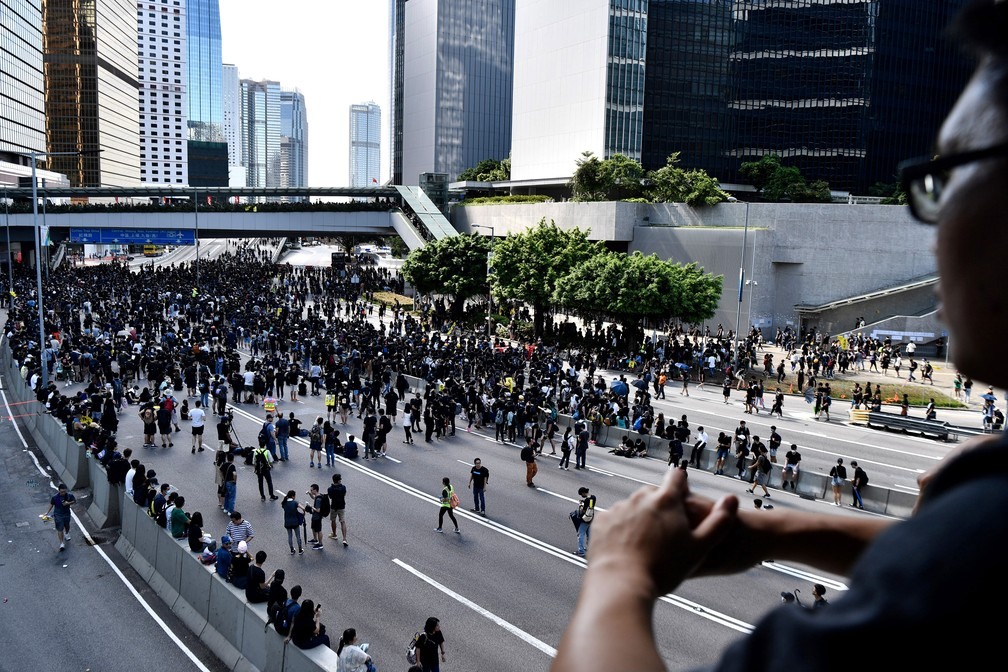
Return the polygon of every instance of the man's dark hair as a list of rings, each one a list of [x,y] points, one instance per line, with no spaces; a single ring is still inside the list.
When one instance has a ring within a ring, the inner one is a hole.
[[[266,551],[261,550],[256,553],[255,557],[255,561],[257,564],[261,564],[265,562],[267,558]]]

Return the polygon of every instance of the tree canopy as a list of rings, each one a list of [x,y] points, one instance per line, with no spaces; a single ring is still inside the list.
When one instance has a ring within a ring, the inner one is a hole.
[[[465,169],[458,176],[458,181],[470,181],[485,182],[506,181],[510,179],[511,167],[511,162],[510,157],[502,160],[489,159],[485,159],[479,162],[477,166]]]
[[[730,196],[721,189],[717,180],[701,169],[686,170],[679,165],[679,153],[674,153],[667,158],[666,165],[656,170],[645,173],[639,162],[621,154],[602,160],[590,152],[584,152],[577,162],[577,167],[570,183],[574,200],[579,201],[629,200],[638,201],[642,198],[647,202],[682,202],[694,206],[713,205],[727,200]]]
[[[819,180],[808,183],[798,167],[782,165],[780,156],[769,154],[754,162],[743,162],[740,167],[740,174],[750,181],[765,200],[773,202],[831,202],[830,188],[827,182]]]
[[[571,312],[585,317],[610,319],[631,328],[639,327],[640,320],[662,321],[676,319],[691,323],[698,323],[713,316],[721,296],[723,277],[708,274],[695,264],[684,265],[659,259],[656,255],[643,256],[639,251],[630,255],[608,252],[592,256],[558,281],[553,296],[555,302]]]
[[[588,240],[588,231],[579,229],[567,230],[559,228],[552,220],[547,224],[544,217],[538,222],[537,226],[519,234],[512,234],[496,242],[493,248],[491,282],[495,296],[504,300],[519,300],[534,307],[534,328],[537,335],[542,334],[545,315],[551,312],[550,303],[558,280],[579,264],[593,256],[604,253],[604,247],[599,243],[593,243]]]
[[[411,252],[407,257],[402,267],[403,277],[420,292],[441,294],[453,297],[452,312],[456,317],[461,315],[465,300],[488,292],[488,283],[486,270],[487,256],[490,249],[490,241],[481,235],[463,234],[434,241]]]

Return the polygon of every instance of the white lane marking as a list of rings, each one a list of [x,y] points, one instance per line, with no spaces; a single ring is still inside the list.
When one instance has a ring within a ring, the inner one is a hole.
[[[845,591],[849,589],[846,584],[794,567],[787,565],[780,564],[771,560],[760,563],[763,567],[807,581],[821,583],[827,587],[840,591]]]
[[[700,604],[672,594],[660,596],[659,600],[678,607],[706,619],[720,624],[728,628],[744,634],[749,634],[754,630],[754,626],[745,622],[722,613],[711,610]]]
[[[104,552],[94,541],[75,513],[71,510],[71,515],[84,537],[88,540],[89,544],[109,566],[138,602],[178,648],[186,655],[201,672],[211,672],[178,637],[143,598],[118,568]],[[17,424],[14,422],[14,426],[23,446],[23,450],[28,452],[40,473],[48,479],[49,475],[42,467],[34,454],[28,450],[28,445]],[[0,396],[2,396],[5,408],[10,415],[10,407],[4,390],[0,389]],[[56,486],[50,479],[49,484],[52,489],[56,491]]]
[[[438,590],[496,624],[500,627],[527,643],[551,657],[555,657],[557,653],[556,649],[530,634],[461,595],[407,564],[396,558],[392,562]]]

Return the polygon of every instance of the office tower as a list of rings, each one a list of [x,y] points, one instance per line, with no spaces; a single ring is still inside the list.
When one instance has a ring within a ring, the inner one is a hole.
[[[391,184],[402,184],[403,93],[405,6],[406,0],[390,0],[389,16],[390,20],[389,26],[390,32],[389,38],[390,92],[391,110],[389,128],[389,137],[391,176]]]
[[[136,2],[139,95],[140,179],[145,183],[188,184],[187,125],[186,15],[186,0],[171,3]],[[181,94],[181,99],[174,98],[175,94]]]
[[[138,41],[135,0],[95,0],[85,3],[74,0],[47,0],[43,4],[45,95],[47,151],[69,155],[48,157],[48,169],[67,175],[72,186],[135,186],[140,181],[139,146]],[[182,92],[169,94],[167,108],[171,117],[182,102]],[[160,11],[148,9],[148,20],[160,21]]]
[[[0,23],[0,81],[5,83],[0,89],[0,174],[7,174],[2,165],[8,164],[29,166],[31,152],[45,152],[46,146],[42,17],[41,0],[0,0],[0,13],[4,19]]]
[[[280,166],[279,187],[307,187],[307,142],[308,130],[304,94],[296,91],[280,91]]]
[[[644,110],[644,62],[647,32],[647,1],[641,0],[529,0],[518,5],[515,20],[515,74],[513,118],[512,180],[555,179],[562,182],[574,172],[576,160],[587,150],[603,159],[618,153],[640,160]]]
[[[929,152],[935,130],[970,75],[970,64],[943,35],[944,28],[966,1],[862,0],[526,0],[517,6],[512,179],[562,181],[570,176],[582,151],[589,150],[604,159],[618,153],[640,160],[645,169],[660,168],[671,153],[679,152],[682,166],[703,168],[725,183],[745,182],[739,171],[741,164],[773,153],[800,169],[808,180],[826,180],[832,189],[866,193],[875,182],[894,182],[899,159]]]
[[[350,105],[349,154],[350,187],[363,187],[378,186],[380,181],[381,123],[381,108],[373,102]]]
[[[219,4],[217,0],[187,0],[186,43],[188,77],[188,155],[190,184],[194,186],[228,186],[228,149],[223,130],[223,71]]]
[[[242,79],[241,84],[241,138],[243,165],[246,170],[246,185],[250,187],[278,187],[280,183],[280,86],[278,82],[268,81],[257,82],[252,80]]]
[[[242,164],[240,127],[241,123],[241,89],[239,72],[237,66],[224,63],[222,71],[222,126],[224,138],[228,145],[228,166],[238,166]]]
[[[393,150],[394,157],[402,147],[402,183],[417,185],[420,173],[445,173],[453,180],[459,172],[485,159],[503,159],[508,157],[511,147],[511,108],[514,38],[515,0],[408,0],[403,4],[402,57],[392,66],[395,73],[402,66],[401,88],[404,113],[393,115],[394,123],[402,126],[402,140]],[[398,131],[393,130],[393,142],[397,140]],[[397,12],[392,21],[399,21]]]

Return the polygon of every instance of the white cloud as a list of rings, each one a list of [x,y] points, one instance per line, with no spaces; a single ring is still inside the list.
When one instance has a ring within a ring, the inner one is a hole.
[[[241,78],[276,80],[285,89],[298,89],[304,94],[308,116],[309,186],[343,187],[349,184],[348,156],[349,105],[374,100],[382,109],[382,180],[389,175],[388,121],[390,117],[389,42],[389,2],[384,0],[220,0],[223,61],[237,65]]]

